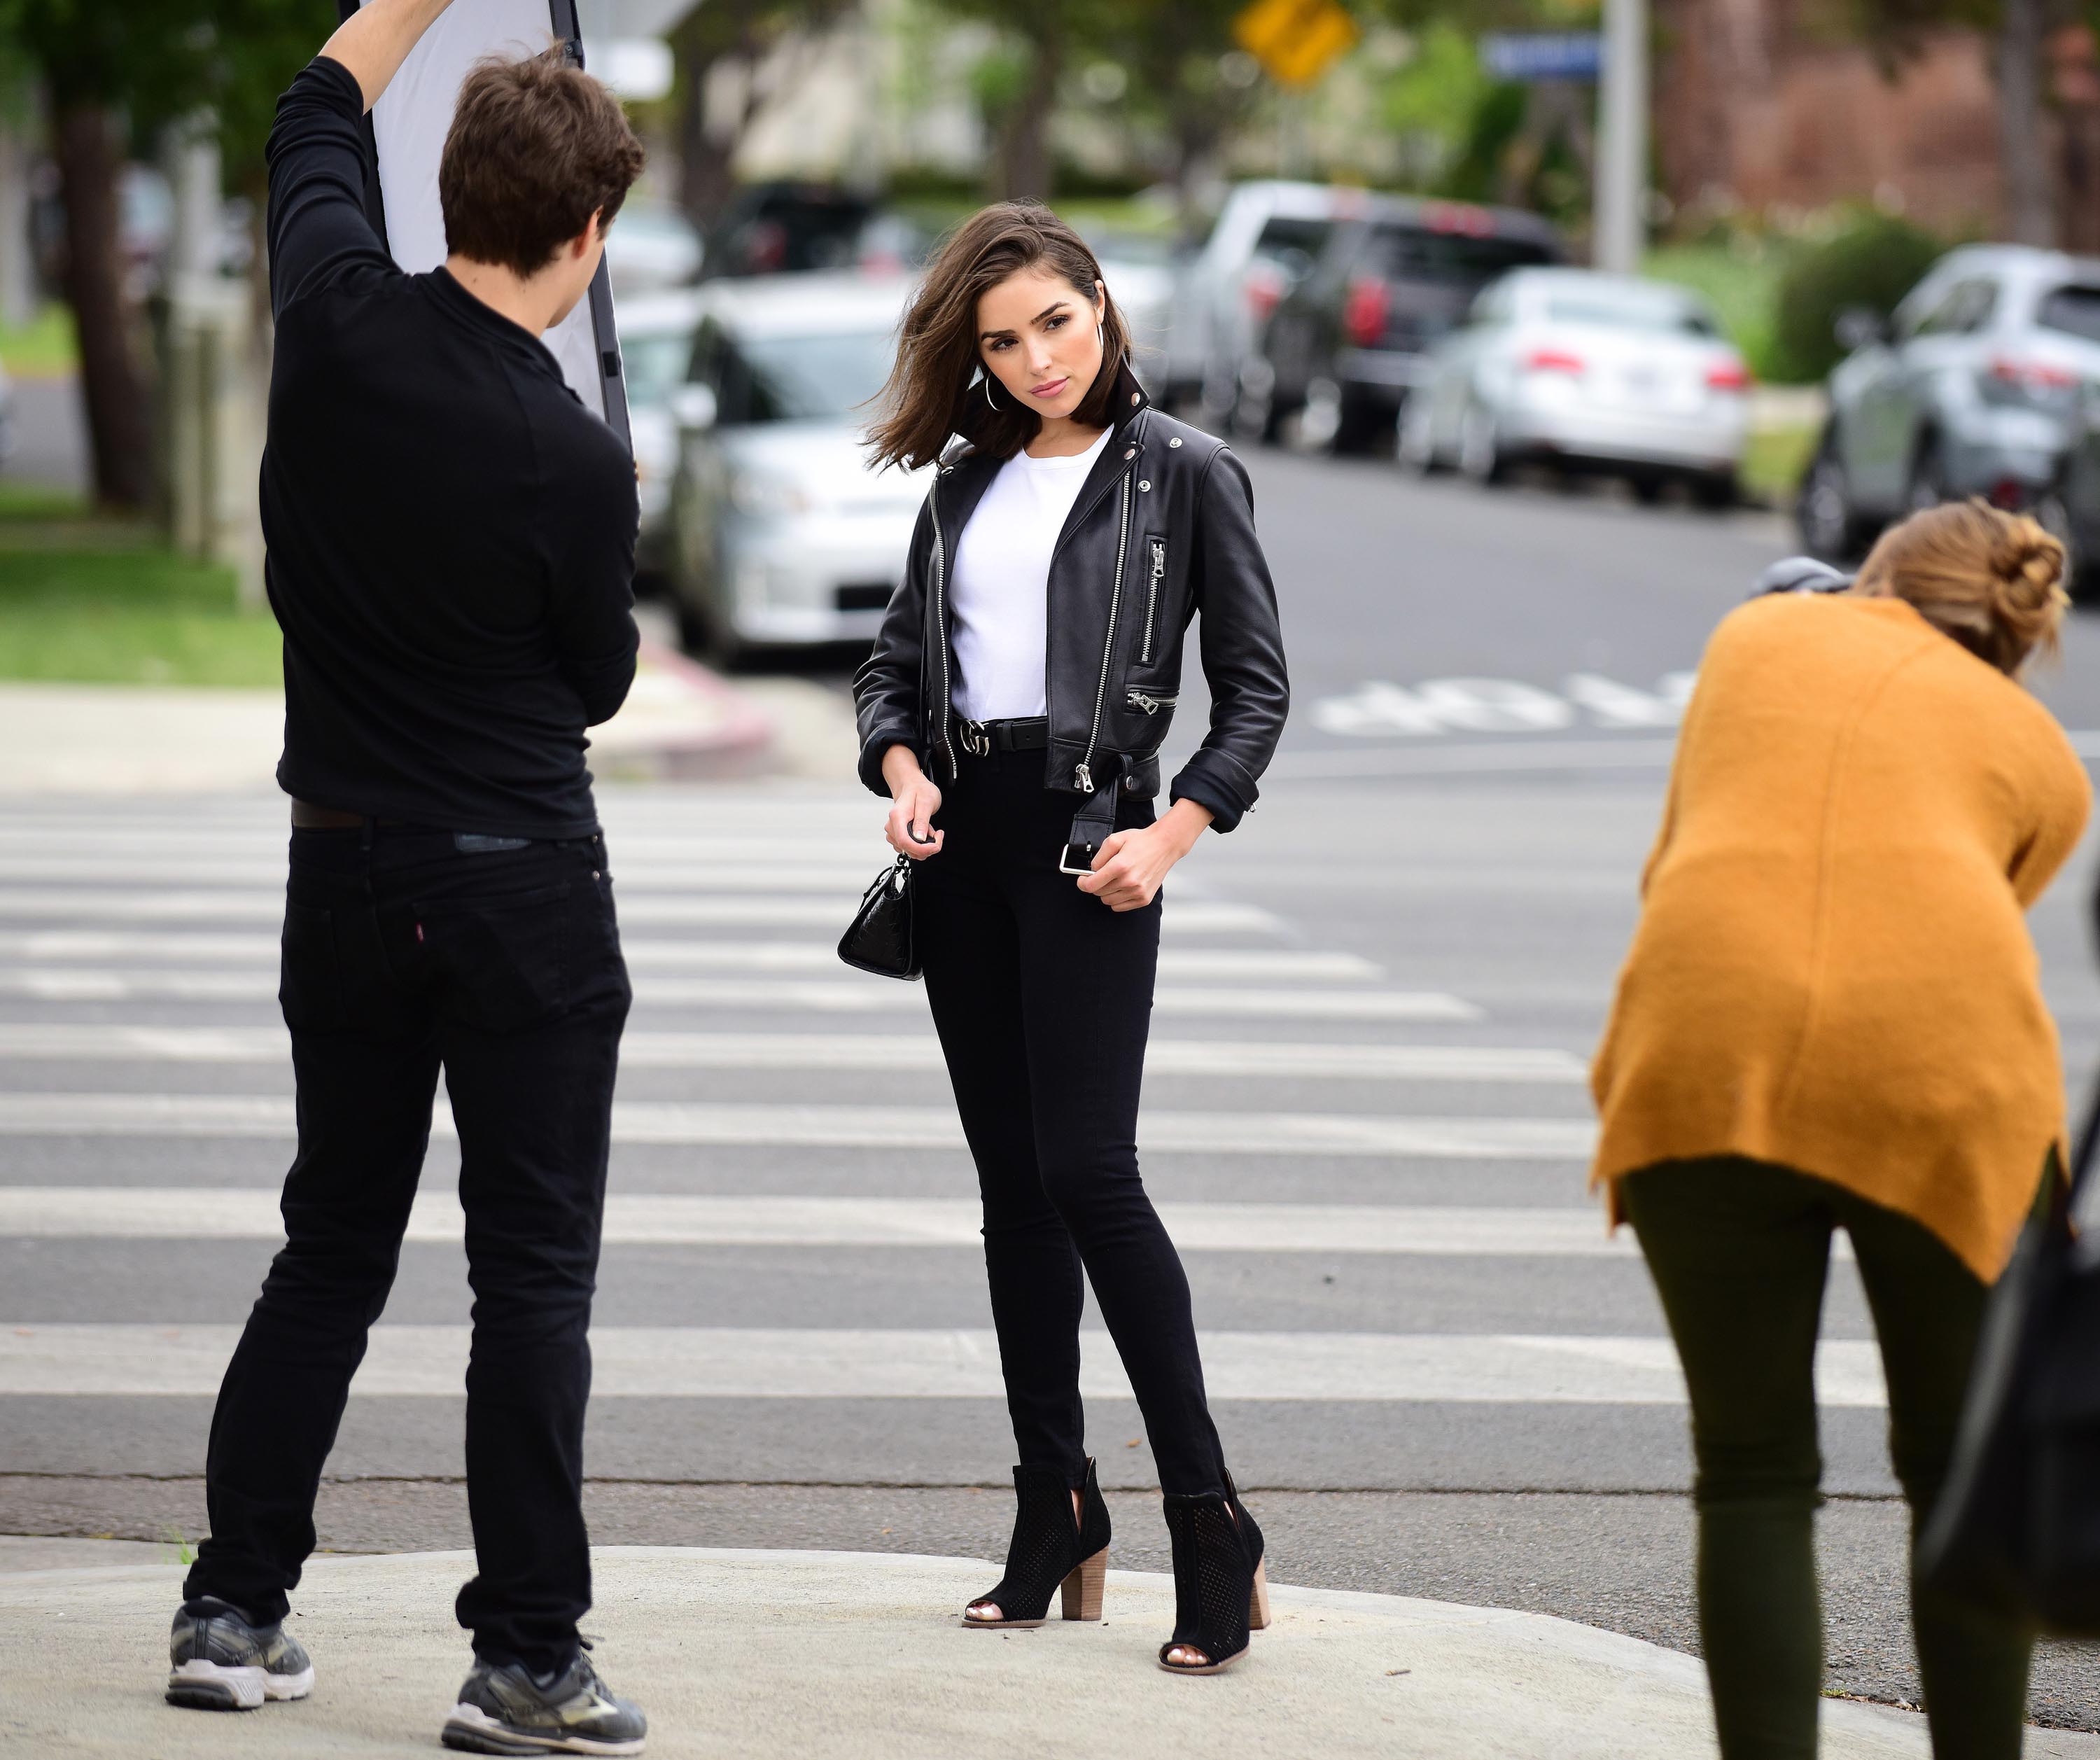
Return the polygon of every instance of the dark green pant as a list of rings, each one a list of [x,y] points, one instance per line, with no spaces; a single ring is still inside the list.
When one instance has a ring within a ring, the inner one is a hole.
[[[1811,1532],[1821,1471],[1812,1370],[1832,1235],[1841,1226],[1851,1237],[1877,1335],[1888,1389],[1892,1463],[1910,1507],[1913,1538],[1938,1494],[1947,1470],[1988,1289],[1921,1224],[1825,1182],[1782,1167],[1729,1158],[1661,1164],[1623,1178],[1621,1190],[1681,1356],[1689,1393],[1698,1527],[1697,1590],[1703,1640],[1723,1760],[1814,1760],[1822,1675],[1822,1631]],[[2021,1747],[2031,1646],[2025,1635],[1914,1586],[1913,1626],[1935,1760],[2017,1760]]]

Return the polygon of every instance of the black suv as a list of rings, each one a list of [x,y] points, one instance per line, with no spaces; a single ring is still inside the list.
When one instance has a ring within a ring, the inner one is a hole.
[[[1268,323],[1257,358],[1243,364],[1238,421],[1242,429],[1273,439],[1286,417],[1300,416],[1307,439],[1330,440],[1337,452],[1366,451],[1380,434],[1391,434],[1408,393],[1426,374],[1427,350],[1462,322],[1479,292],[1508,270],[1563,261],[1562,241],[1550,223],[1532,213],[1430,200],[1372,196],[1339,218],[1313,266],[1284,297]]]

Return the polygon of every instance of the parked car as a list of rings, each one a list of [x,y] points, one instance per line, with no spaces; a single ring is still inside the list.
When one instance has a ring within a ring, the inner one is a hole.
[[[1216,427],[1229,421],[1238,398],[1242,366],[1257,356],[1261,336],[1283,296],[1312,267],[1340,212],[1359,210],[1365,199],[1361,192],[1308,183],[1263,179],[1239,183],[1232,187],[1202,246],[1181,267],[1167,333],[1158,342],[1163,359],[1157,372],[1157,394],[1169,404],[1189,408],[1201,426]]]
[[[1240,426],[1273,439],[1285,419],[1302,416],[1306,439],[1329,441],[1337,451],[1361,451],[1392,427],[1407,395],[1426,377],[1432,345],[1461,324],[1482,289],[1513,268],[1559,262],[1564,252],[1551,224],[1529,212],[1383,196],[1365,199],[1360,211],[1337,218],[1314,265],[1282,300],[1267,326],[1258,359],[1242,370]]]
[[[614,293],[620,297],[686,285],[698,279],[704,255],[699,233],[678,208],[668,202],[629,196],[606,237],[606,259]]]
[[[1132,370],[1156,400],[1162,396],[1166,359],[1164,344],[1172,326],[1179,276],[1176,249],[1171,237],[1143,232],[1090,229],[1083,235],[1101,267],[1103,280],[1120,311],[1133,339]]]
[[[2065,585],[2075,601],[2089,604],[2100,596],[2100,386],[2089,386],[2081,393],[2075,436],[2063,454],[2054,480],[2035,497],[2031,510],[2036,518],[2065,545],[2067,561]]]
[[[741,192],[719,223],[708,241],[704,273],[709,278],[792,273],[850,267],[858,261],[861,239],[878,212],[871,198],[826,183],[780,181],[753,186]]]
[[[2066,453],[2082,435],[2081,397],[2100,380],[2100,261],[2015,245],[1961,247],[1942,258],[1903,301],[1886,325],[1866,311],[1847,311],[1839,318],[1838,337],[1851,351],[1829,377],[1829,418],[1799,492],[1796,510],[1803,543],[1818,555],[1840,559],[1857,554],[1885,523],[1948,498],[1980,495],[2004,507],[2028,506],[2057,480]]]
[[[687,642],[727,656],[748,646],[804,645],[871,640],[902,571],[925,485],[915,474],[869,471],[861,438],[872,399],[888,375],[910,280],[839,273],[730,279],[704,285],[688,380],[672,397],[682,444],[673,493],[671,584]]]
[[[1506,276],[1479,294],[1465,324],[1433,346],[1424,379],[1410,398],[1402,419],[1401,459],[1425,471],[1454,466],[1485,483],[1499,480],[1513,464],[1535,459],[1571,468],[1608,469],[1626,475],[1640,496],[1652,499],[1673,476],[1688,481],[1701,502],[1722,506],[1734,501],[1745,434],[1750,375],[1702,298],[1679,286],[1571,268],[1525,268]]]
[[[687,379],[701,308],[701,298],[695,289],[685,289],[622,298],[615,310],[641,508],[636,562],[638,579],[647,584],[661,579],[668,571],[672,490],[678,461],[680,435],[673,408],[674,395]]]

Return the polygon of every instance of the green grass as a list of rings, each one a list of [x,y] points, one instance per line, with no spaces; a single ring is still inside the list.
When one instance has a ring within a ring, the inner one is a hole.
[[[1762,241],[1747,241],[1734,245],[1673,245],[1652,250],[1643,262],[1644,272],[1655,278],[1690,288],[1705,296],[1712,305],[1724,329],[1759,380],[1774,381],[1779,286],[1785,268],[1784,246]]]
[[[0,496],[0,679],[269,687],[280,684],[280,632],[268,614],[240,610],[232,569],[179,556],[162,545],[149,527],[80,518],[75,502],[17,489]]]
[[[1740,470],[1740,480],[1746,496],[1784,509],[1791,507],[1800,480],[1815,446],[1818,436],[1814,426],[1753,430],[1748,439]]]
[[[46,306],[25,326],[0,325],[0,364],[13,373],[30,377],[64,377],[75,370],[77,357],[73,324],[70,312],[62,305],[54,303]]]

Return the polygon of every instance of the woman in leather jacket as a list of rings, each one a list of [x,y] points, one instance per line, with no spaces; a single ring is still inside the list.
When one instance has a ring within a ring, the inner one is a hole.
[[[1185,1274],[1140,1181],[1134,1141],[1167,874],[1207,828],[1229,831],[1251,806],[1287,711],[1288,689],[1273,591],[1254,530],[1246,474],[1220,442],[1149,408],[1130,369],[1128,334],[1087,245],[1043,206],[1018,201],[986,208],[945,241],[903,321],[898,362],[870,443],[879,462],[935,469],[902,582],[856,685],[862,780],[891,801],[887,838],[916,861],[915,932],[932,1008],[981,1185],[990,1294],[1018,1451],[1017,1518],[1004,1580],[965,1611],[964,1623],[992,1629],[1040,1624],[1061,1585],[1065,1617],[1098,1619],[1110,1522],[1085,1447],[1079,1383],[1083,1267],[1142,1411],[1164,1494],[1177,1584],[1177,1625],[1159,1660],[1171,1672],[1211,1672],[1238,1658],[1267,1615],[1261,1533],[1235,1492],[1207,1408]],[[1170,784],[1165,814],[1154,807],[1191,621],[1212,704],[1205,740]]]

